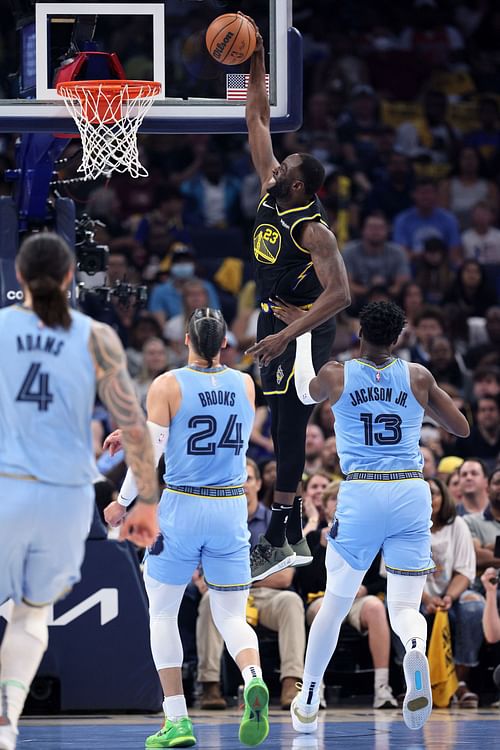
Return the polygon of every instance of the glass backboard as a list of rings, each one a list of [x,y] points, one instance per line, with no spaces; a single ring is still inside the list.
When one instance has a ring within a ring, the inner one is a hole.
[[[117,53],[128,79],[158,80],[162,85],[162,93],[155,101],[141,128],[141,132],[202,132],[246,132],[244,116],[246,75],[249,71],[250,61],[237,66],[225,66],[212,59],[205,46],[205,32],[212,20],[223,13],[241,11],[255,18],[263,36],[267,54],[272,130],[276,132],[298,129],[302,115],[302,50],[300,33],[292,27],[292,0],[165,0],[161,2],[35,2],[31,0],[9,0],[11,9],[3,13],[0,28],[0,42],[4,53],[0,71],[0,132],[33,132],[74,133],[76,129],[53,85],[59,68],[67,63],[71,48]]]

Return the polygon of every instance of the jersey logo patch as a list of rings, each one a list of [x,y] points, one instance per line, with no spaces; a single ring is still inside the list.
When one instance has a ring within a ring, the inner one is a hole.
[[[253,245],[255,258],[261,263],[270,264],[275,264],[281,248],[281,234],[273,225],[267,224],[261,224],[255,230],[253,238]]]
[[[276,380],[278,385],[280,385],[284,377],[284,372],[282,367],[280,363],[277,369],[276,376]]]

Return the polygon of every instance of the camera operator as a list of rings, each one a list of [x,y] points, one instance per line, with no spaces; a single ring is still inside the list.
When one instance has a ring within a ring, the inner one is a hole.
[[[116,331],[125,347],[129,345],[129,335],[140,308],[144,307],[147,301],[147,292],[146,287],[129,284],[129,259],[122,242],[109,250],[107,246],[99,245],[95,242],[95,228],[98,223],[85,215],[77,222],[75,247],[79,276],[83,283],[79,285],[79,305],[84,312],[95,319],[108,324]]]
[[[488,643],[496,643],[500,641],[500,616],[497,603],[497,596],[499,576],[499,571],[491,567],[486,569],[481,578],[486,594],[486,604],[483,613],[483,628],[485,637]]]
[[[99,287],[95,287],[79,299],[80,306],[84,312],[96,320],[110,325],[117,333],[124,347],[128,346],[129,333],[135,319],[135,306],[131,304],[123,304],[120,298],[112,295],[108,304],[103,304],[103,297],[98,292]],[[122,252],[116,253],[111,251],[109,255],[107,274],[107,285],[112,289],[117,281],[122,282],[126,279],[128,267],[128,257]]]

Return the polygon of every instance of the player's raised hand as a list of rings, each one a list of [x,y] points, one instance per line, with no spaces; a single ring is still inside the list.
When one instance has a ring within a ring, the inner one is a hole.
[[[158,536],[159,532],[157,513],[157,505],[138,501],[132,510],[125,517],[122,523],[119,537],[121,541],[128,540],[141,547],[148,547],[152,545]]]
[[[238,10],[238,15],[241,15],[252,24],[255,30],[256,36],[256,46],[253,54],[262,52],[263,48],[264,48],[262,35],[261,35],[258,27],[255,21],[252,17],[245,14]]]
[[[127,512],[127,508],[116,501],[112,501],[104,510],[104,517],[107,524],[112,527],[116,527],[120,525]]]
[[[118,429],[108,435],[104,441],[103,446],[103,450],[109,450],[110,455],[113,456],[121,450],[123,446],[122,443],[122,431]]]

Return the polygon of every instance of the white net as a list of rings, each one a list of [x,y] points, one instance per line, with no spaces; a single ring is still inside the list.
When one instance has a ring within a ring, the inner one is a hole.
[[[58,84],[57,91],[64,99],[69,112],[76,122],[81,137],[83,156],[78,171],[83,173],[86,179],[95,179],[102,175],[109,175],[113,172],[128,172],[135,178],[148,176],[148,172],[140,162],[137,141],[137,132],[154,99],[160,92],[160,84],[146,81],[114,82],[74,82]]]

